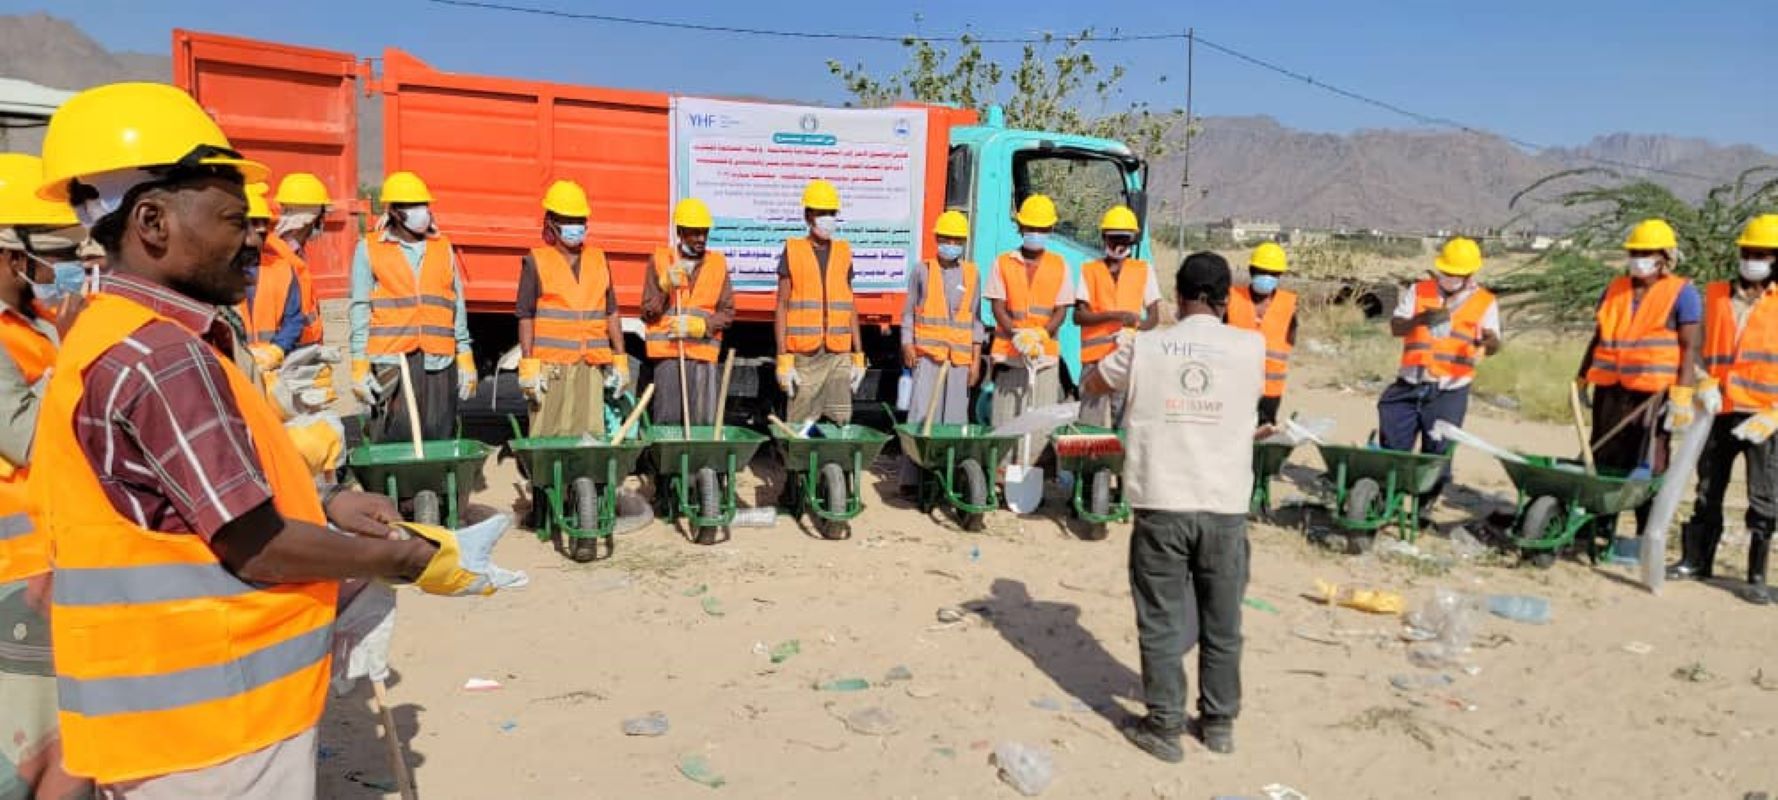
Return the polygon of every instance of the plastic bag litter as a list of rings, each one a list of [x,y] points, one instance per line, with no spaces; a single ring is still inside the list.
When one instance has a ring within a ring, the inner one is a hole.
[[[894,715],[884,708],[873,706],[854,711],[845,717],[844,723],[851,732],[862,735],[884,736],[896,733],[899,729],[899,724]]]
[[[1377,614],[1399,614],[1404,610],[1405,602],[1401,595],[1391,591],[1360,586],[1344,586],[1317,579],[1315,583],[1317,596],[1322,602]]]
[[[1408,659],[1417,666],[1430,669],[1461,666],[1481,619],[1483,598],[1439,586],[1421,605],[1405,616],[1406,637],[1417,642],[1408,651]]]
[[[1054,768],[1053,759],[1047,748],[1010,741],[1003,741],[995,747],[993,762],[998,769],[998,777],[1024,796],[1037,796],[1047,789],[1054,779]]]
[[[1266,444],[1284,444],[1294,447],[1305,442],[1325,443],[1326,438],[1332,434],[1337,424],[1334,419],[1326,417],[1300,418],[1293,417],[1282,422],[1275,432],[1260,442]]]
[[[624,719],[621,724],[622,731],[625,735],[654,737],[666,734],[670,727],[666,713],[659,711],[654,711],[642,717]]]

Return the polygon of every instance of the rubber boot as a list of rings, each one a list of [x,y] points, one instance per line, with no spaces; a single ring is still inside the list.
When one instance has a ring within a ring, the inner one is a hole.
[[[1748,585],[1743,593],[1743,598],[1748,602],[1758,605],[1769,605],[1772,601],[1766,582],[1770,540],[1772,536],[1772,532],[1756,532],[1751,536],[1748,566]]]
[[[1713,568],[1717,536],[1713,536],[1700,525],[1695,522],[1689,522],[1682,530],[1682,556],[1679,562],[1668,568],[1666,575],[1667,579],[1676,581],[1689,580],[1704,580],[1713,577]]]

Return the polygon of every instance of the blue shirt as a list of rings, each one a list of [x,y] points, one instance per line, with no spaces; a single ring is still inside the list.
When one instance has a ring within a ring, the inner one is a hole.
[[[300,285],[293,272],[288,290],[284,308],[280,314],[278,326],[271,342],[286,354],[296,350],[302,332],[308,321],[301,309],[301,300]],[[257,291],[250,291],[247,298],[247,304],[250,315],[257,295]]]
[[[366,358],[371,314],[370,297],[376,282],[365,241],[361,240],[356,247],[352,264],[349,315],[349,353],[353,360]],[[455,297],[454,330],[458,353],[471,352],[471,340],[467,327],[467,315],[459,268],[453,251],[451,256],[453,293]],[[401,241],[384,230],[374,234],[382,237],[382,241],[397,243],[417,278],[429,239],[414,242]],[[426,354],[423,367],[428,371],[440,371],[454,363],[451,357]],[[383,355],[369,357],[370,362],[380,364],[396,364],[400,356]]]

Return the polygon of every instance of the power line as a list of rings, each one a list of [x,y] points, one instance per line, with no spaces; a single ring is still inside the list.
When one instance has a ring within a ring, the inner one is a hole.
[[[962,40],[985,45],[1010,44],[1045,44],[1055,41],[1055,35],[983,37],[969,32],[949,36],[904,35],[755,28],[569,11],[480,0],[426,0],[437,5],[488,10],[574,20],[696,32],[791,39],[888,43],[944,43]],[[1445,128],[1478,135],[1493,136],[1530,151],[1547,152],[1557,148],[1475,126],[1451,118],[1424,113],[1316,79],[1310,75],[1204,38],[1193,31],[1173,33],[1125,34],[1115,31],[1109,34],[1088,36],[1089,42],[1124,43],[1171,41],[1194,41],[1220,53],[1281,76],[1304,83],[1340,97],[1377,108],[1424,125]],[[1569,157],[1599,165],[1717,184],[1722,178],[1570,152]]]

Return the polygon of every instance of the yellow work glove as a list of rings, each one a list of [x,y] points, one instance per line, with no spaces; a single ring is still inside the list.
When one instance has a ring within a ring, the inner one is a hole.
[[[519,362],[517,370],[518,383],[526,397],[533,400],[539,399],[546,390],[546,379],[542,372],[542,362],[535,358],[522,358]]]
[[[614,362],[605,370],[605,386],[609,390],[620,392],[625,390],[630,384],[630,375],[628,357],[620,352],[614,355]]]
[[[323,364],[314,374],[314,386],[324,392],[324,402],[329,405],[337,400],[337,393],[334,387],[334,380],[331,364]]]
[[[1713,377],[1705,376],[1698,383],[1696,394],[1697,401],[1707,414],[1713,417],[1721,413],[1723,406],[1723,397],[1720,387],[1720,383]]]
[[[468,401],[476,392],[478,376],[472,351],[464,351],[457,354],[456,362],[458,369],[459,401]]]
[[[795,355],[786,353],[778,355],[776,365],[776,378],[787,397],[794,397],[796,386],[800,381],[795,368]]]
[[[489,595],[500,589],[522,587],[529,582],[525,573],[501,568],[491,562],[491,553],[498,540],[510,526],[510,516],[497,514],[482,522],[453,531],[442,527],[403,522],[396,525],[402,530],[438,544],[438,550],[414,584],[430,594],[453,596]]]
[[[373,406],[379,401],[380,387],[373,377],[370,363],[367,359],[357,358],[352,360],[351,365],[352,391],[359,402],[367,406]]]
[[[1688,429],[1695,418],[1695,387],[1676,385],[1668,389],[1665,426],[1669,431]]]
[[[850,382],[852,392],[856,394],[867,373],[866,363],[864,353],[854,352],[851,356]]]
[[[1778,429],[1778,409],[1767,409],[1769,410],[1752,415],[1732,429],[1732,436],[1755,445],[1764,444]]]
[[[676,335],[680,338],[704,338],[708,331],[706,321],[700,316],[687,314],[676,317],[675,324]]]
[[[663,269],[657,269],[658,284],[663,291],[669,292],[676,288],[685,287],[688,282],[688,270],[685,262],[677,262]]]
[[[338,466],[344,445],[343,425],[336,415],[329,413],[307,415],[295,418],[285,424],[286,430],[313,475],[329,474]]]
[[[283,364],[285,352],[274,344],[266,343],[258,343],[249,346],[249,350],[260,369],[267,372],[275,370]]]

